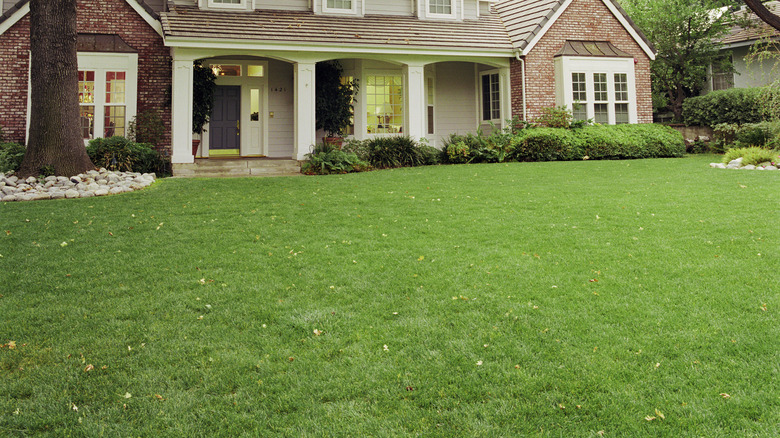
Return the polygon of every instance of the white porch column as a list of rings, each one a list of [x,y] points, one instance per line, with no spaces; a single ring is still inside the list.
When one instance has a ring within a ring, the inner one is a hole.
[[[506,126],[506,121],[509,120],[511,121],[513,117],[512,112],[512,85],[511,81],[510,66],[499,68],[500,93],[501,93],[500,101],[501,111],[501,126],[502,128]]]
[[[294,123],[295,127],[293,159],[304,160],[306,154],[312,151],[312,147],[316,142],[315,117],[315,62],[299,62],[294,65],[294,101]]]
[[[422,139],[426,135],[425,122],[427,116],[426,101],[426,93],[424,69],[424,65],[416,65],[408,64],[404,66],[404,74],[406,78],[406,91],[404,96],[406,103],[405,134],[416,140]]]
[[[192,122],[193,100],[193,64],[194,60],[190,57],[180,56],[174,49],[173,54],[172,93],[172,133],[171,137],[172,153],[172,163],[194,163],[194,157],[192,153]]]

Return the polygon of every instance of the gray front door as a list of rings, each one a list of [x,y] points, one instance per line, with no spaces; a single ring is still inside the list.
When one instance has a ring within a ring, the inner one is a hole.
[[[210,135],[209,140],[209,145],[210,155],[238,155],[240,148],[240,128],[241,86],[216,86],[214,106],[209,124]]]

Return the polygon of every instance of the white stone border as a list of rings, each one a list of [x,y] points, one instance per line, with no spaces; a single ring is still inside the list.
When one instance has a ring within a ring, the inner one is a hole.
[[[72,177],[56,176],[50,176],[40,179],[33,177],[22,180],[11,173],[7,174],[0,174],[0,202],[7,202],[70,198],[84,198],[129,192],[146,188],[156,181],[155,173],[118,172],[110,171],[102,168],[98,171],[93,170]]]
[[[736,159],[731,161],[727,164],[719,163],[710,163],[710,167],[714,168],[727,169],[752,170],[778,170],[777,163],[765,162],[758,165],[742,165],[743,159],[742,157]]]

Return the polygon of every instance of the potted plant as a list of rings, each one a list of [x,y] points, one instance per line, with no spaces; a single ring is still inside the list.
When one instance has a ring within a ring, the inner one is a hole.
[[[193,98],[192,131],[200,137],[204,131],[204,125],[208,122],[212,112],[214,104],[214,96],[216,89],[216,76],[210,68],[203,66],[201,61],[199,60],[194,62],[193,73]],[[192,149],[193,155],[196,155],[201,139],[193,139]]]
[[[316,63],[315,78],[316,87],[315,92],[315,105],[316,129],[323,129],[326,134],[325,142],[340,146],[343,140],[344,131],[351,123],[354,111],[353,96],[357,91],[357,82],[353,80],[344,80],[343,69],[338,60]]]

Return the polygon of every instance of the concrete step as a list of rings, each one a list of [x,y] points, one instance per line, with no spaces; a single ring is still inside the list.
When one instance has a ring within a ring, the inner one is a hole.
[[[196,159],[195,163],[183,164],[173,164],[174,177],[238,177],[261,176],[291,176],[300,175],[300,164],[297,160],[281,159],[258,159]]]

